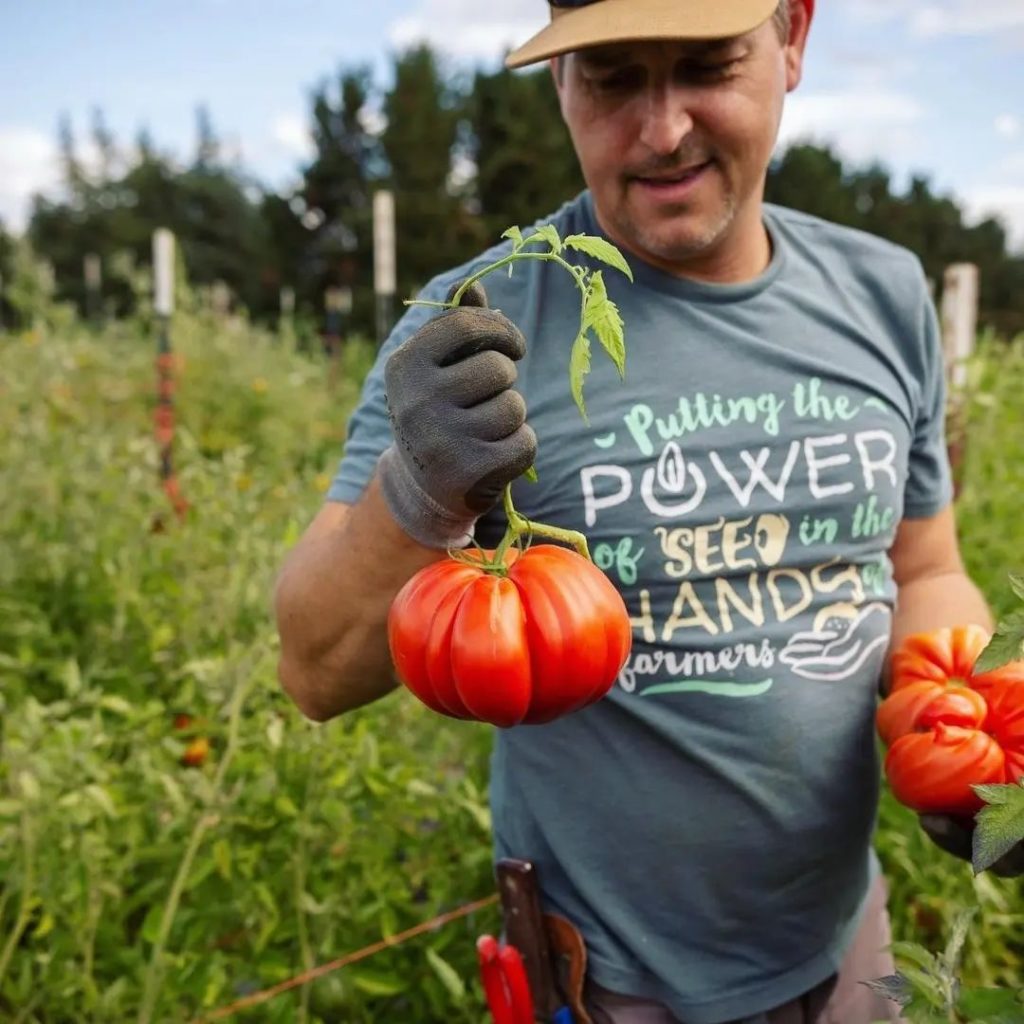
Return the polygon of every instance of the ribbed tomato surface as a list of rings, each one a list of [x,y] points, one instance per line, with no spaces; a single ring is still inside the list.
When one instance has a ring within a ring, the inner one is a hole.
[[[426,705],[441,714],[490,722],[501,727],[546,722],[595,702],[611,688],[631,649],[631,625],[623,599],[602,571],[582,556],[566,547],[538,544],[521,554],[512,548],[503,560],[508,575],[495,575],[480,566],[449,558],[421,570],[402,588],[391,606],[388,623],[390,650],[400,681]]]

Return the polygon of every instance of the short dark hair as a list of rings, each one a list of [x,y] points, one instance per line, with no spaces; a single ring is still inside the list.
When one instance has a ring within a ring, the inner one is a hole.
[[[788,41],[791,22],[790,0],[780,0],[773,15],[773,22],[781,42],[785,45]]]

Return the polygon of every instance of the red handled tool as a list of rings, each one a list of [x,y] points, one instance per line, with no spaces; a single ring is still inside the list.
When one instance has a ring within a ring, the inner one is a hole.
[[[534,1006],[522,958],[516,948],[510,945],[500,945],[492,935],[483,935],[476,941],[481,978],[488,1006],[495,1024],[534,1024]]]

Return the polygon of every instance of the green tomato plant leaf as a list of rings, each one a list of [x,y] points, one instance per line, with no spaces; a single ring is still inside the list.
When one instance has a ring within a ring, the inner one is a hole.
[[[959,913],[954,920],[952,930],[943,958],[944,964],[949,972],[956,972],[959,966],[964,946],[970,925],[977,912],[977,907],[972,907]]]
[[[452,966],[433,949],[428,947],[426,951],[426,959],[455,1003],[459,1005],[464,1001],[466,994],[465,984]]]
[[[522,248],[524,241],[521,229],[516,224],[506,229],[501,236],[503,238],[511,239],[513,243],[513,253],[517,252]]]
[[[1016,660],[1024,659],[1024,608],[1011,613],[999,623],[992,638],[975,663],[974,669],[976,673],[985,673],[996,669]],[[1018,578],[1014,585],[1015,592],[1020,582]]]
[[[633,278],[632,271],[622,254],[615,246],[603,238],[580,234],[567,236],[564,240],[564,246],[581,252],[620,271],[632,282]]]
[[[976,875],[990,867],[1019,843],[1024,841],[1024,779],[1017,784],[979,785],[971,787],[987,804],[976,815],[976,825],[972,841],[972,865]]]
[[[912,989],[907,979],[901,974],[897,973],[862,983],[877,994],[903,1007],[910,1003],[912,996]]]
[[[981,988],[963,988],[960,993],[956,1008],[962,1017],[970,1021],[984,1022],[984,1024],[1013,1024],[1024,1019],[1024,993],[1016,993],[1009,989]]]
[[[589,424],[583,397],[583,381],[591,366],[590,345],[590,339],[585,330],[581,330],[573,343],[570,359],[570,381],[572,396],[585,422]]]
[[[625,349],[623,321],[615,304],[608,296],[601,271],[597,271],[591,276],[588,288],[584,318],[585,329],[591,329],[614,363],[621,378],[625,376]]]
[[[534,233],[525,240],[523,244],[530,244],[537,241],[543,241],[547,242],[552,253],[557,255],[562,251],[563,243],[557,230],[553,225],[545,224],[537,227]]]

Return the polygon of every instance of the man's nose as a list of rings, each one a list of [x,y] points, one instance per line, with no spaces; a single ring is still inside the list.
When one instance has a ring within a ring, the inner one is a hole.
[[[688,90],[671,81],[651,83],[646,90],[642,99],[643,107],[641,112],[642,122],[640,137],[645,146],[653,152],[664,155],[674,152],[693,128],[693,120],[689,110]]]

